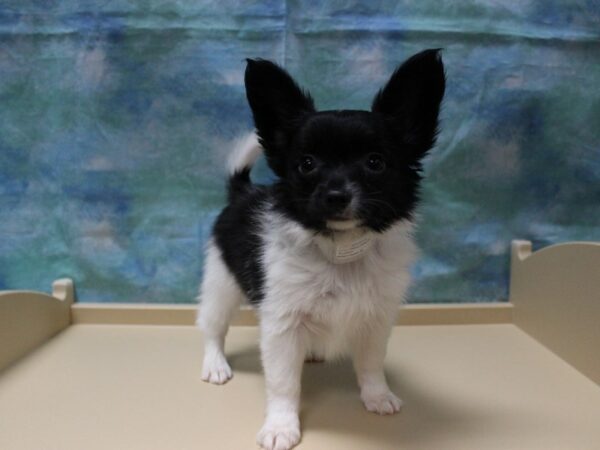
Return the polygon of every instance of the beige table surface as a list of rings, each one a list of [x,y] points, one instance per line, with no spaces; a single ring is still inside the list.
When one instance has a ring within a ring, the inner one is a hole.
[[[301,414],[303,437],[298,449],[322,449],[533,450],[600,450],[600,388],[512,325],[453,325],[449,326],[403,326],[395,329],[390,344],[386,367],[391,386],[406,403],[401,414],[390,417],[379,417],[363,410],[349,362],[305,365]],[[201,333],[192,327],[74,325],[0,375],[0,450],[85,450],[108,449],[129,450],[256,449],[255,435],[261,424],[264,404],[262,379],[257,346],[257,329],[250,327],[232,327],[226,346],[235,377],[225,386],[214,386],[201,382]]]

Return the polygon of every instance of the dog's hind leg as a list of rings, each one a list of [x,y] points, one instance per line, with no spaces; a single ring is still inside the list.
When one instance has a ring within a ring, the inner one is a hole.
[[[197,322],[204,335],[204,355],[202,373],[202,380],[216,384],[224,384],[232,377],[232,372],[224,354],[224,343],[231,319],[238,308],[244,296],[237,283],[223,261],[219,249],[211,242],[207,247],[204,277],[200,288],[198,317]]]

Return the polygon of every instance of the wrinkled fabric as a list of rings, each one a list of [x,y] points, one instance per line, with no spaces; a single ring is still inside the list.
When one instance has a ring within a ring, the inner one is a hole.
[[[433,1],[230,1],[64,1],[3,1],[0,8],[0,289],[48,289],[53,279],[66,276],[75,279],[80,301],[159,302],[193,302],[202,271],[202,251],[214,220],[224,202],[224,161],[235,137],[252,126],[243,88],[244,58],[261,56],[281,63],[313,94],[319,109],[368,108],[373,97],[400,61],[421,49],[442,47],[448,80],[438,144],[427,160],[416,237],[423,253],[413,269],[414,281],[409,301],[496,301],[508,298],[509,245],[512,238],[532,239],[536,247],[571,240],[600,240],[600,4],[596,1]],[[253,176],[258,181],[273,179],[263,162]]]

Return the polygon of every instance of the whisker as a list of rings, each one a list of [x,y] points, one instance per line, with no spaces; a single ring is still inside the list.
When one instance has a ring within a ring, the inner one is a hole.
[[[363,200],[363,204],[366,206],[375,206],[373,207],[383,206],[389,209],[393,214],[393,215],[397,215],[398,213],[395,207],[389,203],[383,200],[369,197]]]

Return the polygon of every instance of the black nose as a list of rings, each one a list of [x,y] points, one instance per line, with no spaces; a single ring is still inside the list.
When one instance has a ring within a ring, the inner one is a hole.
[[[325,202],[329,208],[341,209],[345,207],[350,203],[351,199],[351,193],[347,191],[343,190],[331,190],[326,193]]]

